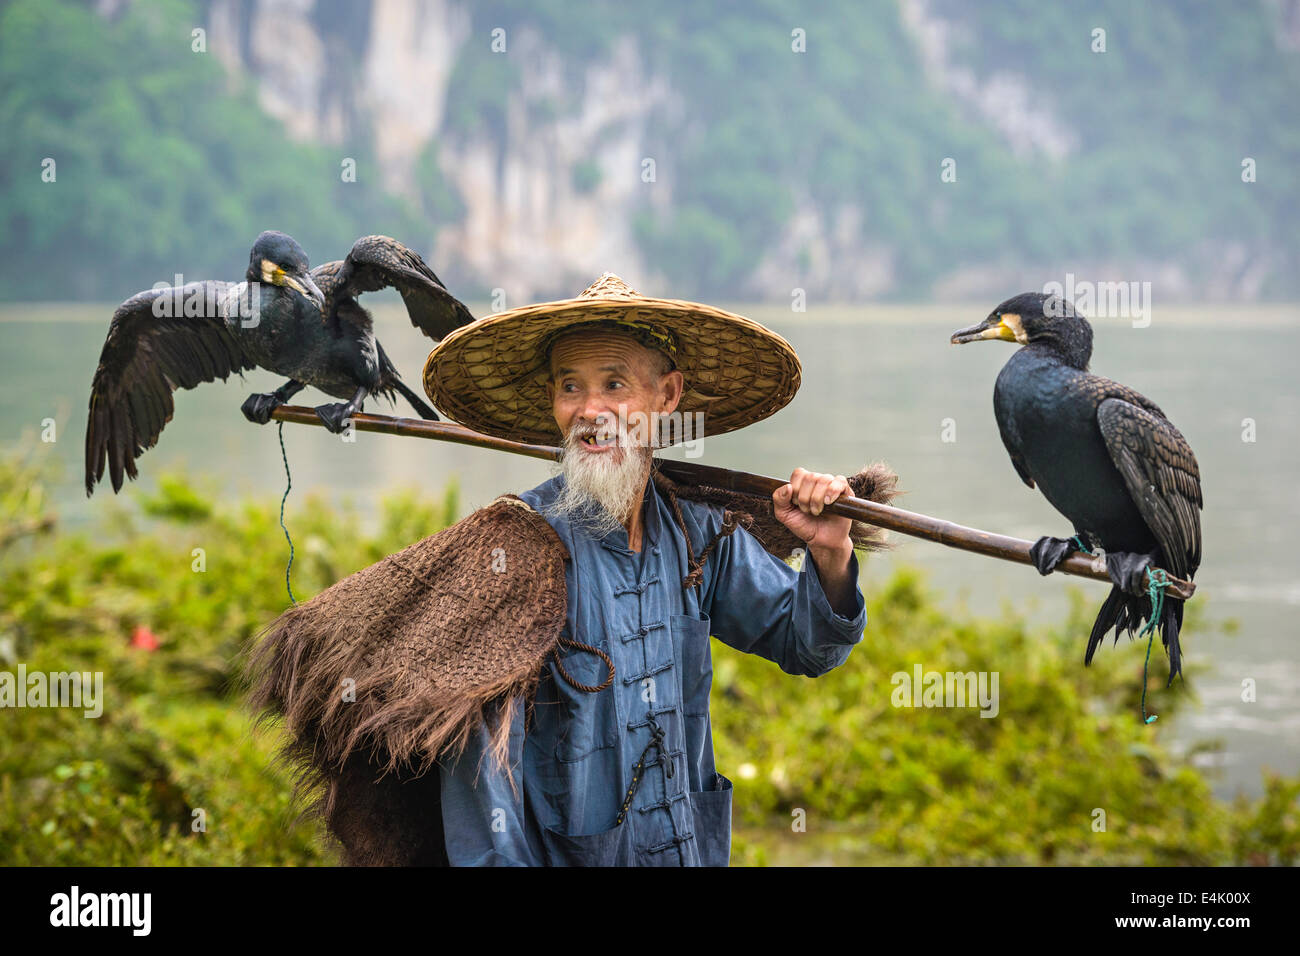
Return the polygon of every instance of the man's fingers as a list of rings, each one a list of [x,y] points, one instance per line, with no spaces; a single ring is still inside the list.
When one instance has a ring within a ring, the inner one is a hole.
[[[780,491],[786,492],[781,503],[799,507],[798,498],[804,482],[804,478],[807,473],[803,468],[797,468],[792,472],[790,480]]]
[[[819,514],[823,506],[827,488],[833,476],[810,472],[801,468],[796,468],[791,477],[792,501],[802,511],[815,515]]]
[[[851,494],[852,489],[844,475],[833,475],[810,472],[802,468],[796,468],[791,476],[791,481],[773,494],[783,496],[778,500],[783,504],[788,502],[802,511],[816,516],[821,514],[827,505],[846,494]]]
[[[832,475],[818,475],[810,497],[810,507],[814,515],[820,515],[827,503],[830,496],[830,487],[834,480]]]
[[[811,474],[805,474],[796,486],[796,501],[799,508],[805,512],[811,512],[813,499],[816,487],[816,476]]]

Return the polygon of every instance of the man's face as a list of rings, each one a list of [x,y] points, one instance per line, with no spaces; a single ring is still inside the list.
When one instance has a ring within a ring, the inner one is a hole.
[[[562,464],[567,484],[557,510],[573,515],[595,503],[602,516],[591,530],[598,536],[628,521],[643,492],[651,459],[654,415],[673,412],[681,398],[684,377],[678,370],[667,371],[667,359],[628,336],[608,330],[564,336],[553,345],[548,392],[557,424],[565,438]]]
[[[579,451],[582,455],[607,456],[616,464],[629,453],[631,443],[649,444],[653,437],[645,425],[656,414],[666,414],[675,410],[682,394],[683,378],[679,371],[667,371],[667,359],[628,336],[608,330],[564,336],[554,344],[551,354],[551,379],[547,386],[556,422],[566,439],[577,429]],[[630,424],[633,434],[626,434]]]

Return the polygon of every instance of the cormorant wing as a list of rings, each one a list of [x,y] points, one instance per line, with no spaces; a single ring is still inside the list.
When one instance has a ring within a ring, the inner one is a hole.
[[[1035,488],[1035,481],[1029,473],[1023,457],[1020,451],[1021,443],[1019,432],[1016,426],[1013,409],[1002,401],[999,390],[995,390],[994,401],[995,418],[997,422],[1000,436],[1018,475],[1029,488]]]
[[[372,234],[357,240],[343,264],[334,275],[342,285],[338,291],[354,297],[364,292],[394,287],[402,294],[412,325],[434,340],[440,340],[454,330],[475,320],[465,305],[449,293],[440,280],[418,254],[391,238]]]
[[[1018,475],[1029,488],[1035,488],[1035,481],[1028,471],[1022,455],[1020,454],[1018,438],[1010,437],[1007,429],[999,420],[999,431],[1012,463]]]
[[[1199,511],[1203,504],[1198,463],[1182,434],[1163,416],[1128,400],[1126,396],[1106,398],[1098,405],[1097,420],[1110,456],[1123,477],[1127,488],[1142,517],[1164,551],[1168,572],[1179,577],[1189,577],[1199,567],[1202,545]],[[1148,401],[1143,399],[1144,405],[1155,407]]]
[[[85,482],[88,497],[108,466],[114,491],[119,491],[126,476],[137,478],[134,460],[154,444],[174,409],[171,392],[257,367],[245,354],[225,319],[227,297],[237,291],[237,285],[216,280],[140,292],[116,308],[92,383],[86,435]]]
[[[318,265],[310,270],[310,275],[325,296],[325,303],[321,313],[323,321],[332,313],[335,299],[347,277],[343,274],[344,260],[335,260]],[[349,294],[343,289],[343,295]]]

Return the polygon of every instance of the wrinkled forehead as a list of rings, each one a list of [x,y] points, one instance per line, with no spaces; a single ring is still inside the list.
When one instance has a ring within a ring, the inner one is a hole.
[[[630,335],[612,330],[589,330],[557,338],[550,350],[550,369],[552,376],[564,369],[575,371],[599,369],[616,366],[623,366],[644,376],[652,369],[653,352]]]

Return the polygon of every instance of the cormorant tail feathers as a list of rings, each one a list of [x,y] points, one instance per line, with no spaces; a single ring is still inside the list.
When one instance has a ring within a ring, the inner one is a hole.
[[[426,420],[439,421],[440,419],[436,412],[402,381],[398,372],[380,343],[376,340],[376,345],[380,367],[380,384],[379,391],[396,406],[396,398],[393,393],[394,389],[406,399],[418,415]]]
[[[432,421],[440,421],[439,417],[435,411],[415,394],[401,379],[394,379],[391,384],[403,395],[413,408],[422,418]]]
[[[1126,632],[1132,637],[1151,617],[1151,603],[1149,598],[1133,596],[1113,586],[1094,623],[1090,636],[1085,658],[1085,665],[1089,665],[1103,637],[1114,627],[1116,643],[1122,633]],[[1172,685],[1174,677],[1181,674],[1181,652],[1179,638],[1183,617],[1183,601],[1166,596],[1163,601],[1161,620],[1155,625],[1169,658],[1170,672],[1167,687]]]

